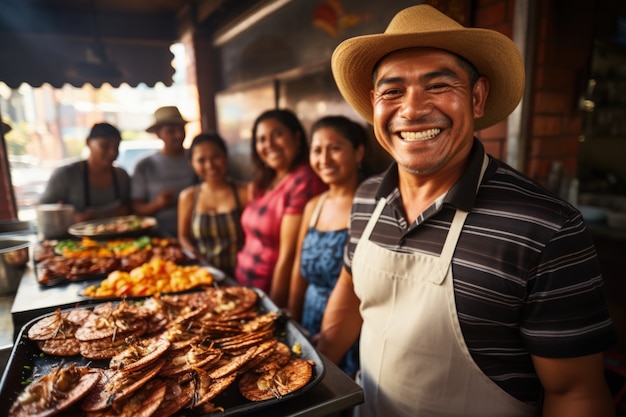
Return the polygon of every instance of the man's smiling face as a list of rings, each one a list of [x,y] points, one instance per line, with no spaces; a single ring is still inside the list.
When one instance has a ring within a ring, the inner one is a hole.
[[[443,50],[428,48],[412,48],[393,52],[382,59],[377,66],[371,98],[373,107],[373,125],[376,136],[381,145],[397,162],[401,169],[411,174],[422,175],[432,174],[450,165],[454,166],[464,161],[472,146],[474,131],[474,119],[483,115],[488,89],[487,79],[481,78],[472,86],[468,72],[461,66],[457,56]]]

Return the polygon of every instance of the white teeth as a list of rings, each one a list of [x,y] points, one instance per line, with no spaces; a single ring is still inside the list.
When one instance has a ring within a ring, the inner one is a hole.
[[[424,131],[418,132],[401,132],[400,135],[405,141],[418,141],[423,140],[430,139],[438,135],[441,131],[441,129],[429,129]]]

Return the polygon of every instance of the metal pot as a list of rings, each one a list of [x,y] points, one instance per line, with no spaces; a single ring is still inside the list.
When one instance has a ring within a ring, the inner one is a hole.
[[[27,265],[29,258],[29,248],[32,242],[24,240],[4,240],[0,242],[0,295],[11,295],[15,294]]]
[[[29,221],[9,220],[0,221],[0,233],[21,233],[29,231],[31,225]]]
[[[68,235],[68,229],[73,223],[73,218],[75,210],[72,205],[60,204],[42,204],[37,206],[37,226],[39,238],[43,240],[50,239],[57,239],[66,238]]]

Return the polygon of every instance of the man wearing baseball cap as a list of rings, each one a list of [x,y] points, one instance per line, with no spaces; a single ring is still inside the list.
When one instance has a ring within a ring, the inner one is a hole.
[[[364,181],[355,196],[342,273],[326,308],[318,348],[336,362],[360,335],[361,363],[359,379],[366,401],[355,410],[357,416],[508,416],[612,416],[615,410],[604,378],[602,352],[616,343],[615,334],[602,294],[602,278],[596,253],[579,212],[506,164],[486,154],[473,133],[505,119],[519,103],[524,89],[524,65],[516,46],[509,38],[495,31],[464,27],[429,5],[417,5],[398,12],[384,33],[350,38],[339,45],[332,55],[332,72],[345,100],[372,125],[378,141],[396,162],[384,173]]]

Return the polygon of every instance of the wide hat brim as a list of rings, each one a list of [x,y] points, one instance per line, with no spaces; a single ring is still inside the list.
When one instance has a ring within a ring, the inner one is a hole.
[[[417,47],[437,48],[452,52],[463,57],[474,65],[478,72],[489,80],[489,92],[482,117],[475,119],[475,131],[480,130],[493,125],[504,119],[515,109],[523,94],[525,78],[523,60],[516,46],[511,39],[501,33],[486,29],[474,28],[466,28],[431,6],[419,5],[405,9],[397,14],[383,34],[365,35],[348,39],[338,45],[332,56],[331,63],[333,75],[338,88],[345,100],[369,123],[373,124],[373,112],[370,93],[373,87],[373,70],[379,60],[389,53],[403,49]]]
[[[147,132],[154,133],[158,130],[158,128],[164,125],[184,125],[189,122],[183,118],[179,110],[176,106],[164,106],[155,110],[154,117],[154,122],[151,126],[146,129]]]
[[[160,122],[156,122],[145,130],[147,131],[145,132],[154,133],[158,130],[158,128],[164,125],[184,125],[188,123],[188,121],[183,119],[177,118],[173,118],[169,119],[163,119],[158,121]]]

